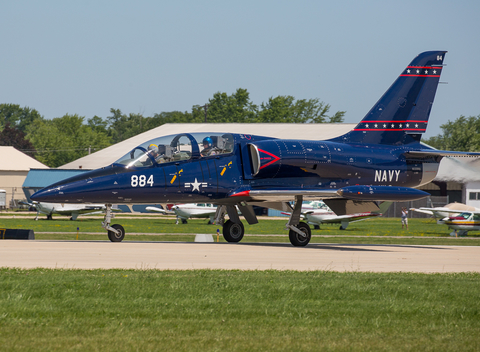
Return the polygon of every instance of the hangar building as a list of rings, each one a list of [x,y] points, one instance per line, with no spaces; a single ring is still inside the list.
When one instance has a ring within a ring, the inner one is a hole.
[[[22,186],[30,169],[34,168],[39,169],[49,169],[48,167],[35,159],[23,153],[11,146],[0,146],[0,189],[5,190],[6,192],[6,201],[5,208],[11,208],[17,206],[18,201],[25,198],[22,190]]]

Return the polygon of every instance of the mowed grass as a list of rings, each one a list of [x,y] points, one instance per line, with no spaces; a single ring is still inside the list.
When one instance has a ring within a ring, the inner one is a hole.
[[[480,274],[469,273],[457,274],[354,273],[276,271],[229,271],[207,270],[186,271],[124,270],[34,270],[0,269],[0,350],[5,351],[33,350],[38,351],[58,351],[71,350],[94,351],[264,351],[269,350],[286,351],[350,350],[361,351],[402,350],[463,351],[480,349]]]
[[[339,230],[339,224],[327,225],[322,225],[320,230],[312,229],[312,243],[347,243],[372,244],[457,245],[480,245],[480,232],[470,232],[467,237],[459,238],[449,237],[450,230],[444,225],[437,225],[433,219],[409,219],[409,230],[401,228],[400,218],[376,218],[363,221],[351,223],[346,230]],[[216,225],[208,225],[206,219],[190,219],[187,224],[175,225],[175,219],[162,217],[129,218],[118,216],[111,223],[119,223],[125,228],[126,234],[125,241],[182,241],[193,242],[196,234],[212,234],[216,241],[217,229],[221,232],[218,240],[223,241],[222,228]],[[41,219],[35,222],[32,218],[0,219],[0,228],[34,229],[36,239],[61,240],[76,240],[78,235],[78,240],[107,240],[106,232],[101,228],[101,218],[80,218],[76,221],[71,221],[66,217],[57,217],[53,220]],[[288,231],[284,229],[287,219],[277,220],[260,219],[259,224],[249,225],[244,221],[246,235],[242,242],[289,242]]]

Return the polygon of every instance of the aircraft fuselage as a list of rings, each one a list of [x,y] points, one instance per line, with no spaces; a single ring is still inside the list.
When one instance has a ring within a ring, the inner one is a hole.
[[[201,156],[193,146],[200,137],[194,134],[184,134],[192,143],[189,147],[188,159],[158,163],[150,161],[146,152],[145,161],[139,161],[126,165],[125,158],[107,167],[83,174],[58,183],[41,192],[42,199],[59,203],[127,203],[131,204],[158,203],[228,203],[233,191],[238,191],[242,189],[301,188],[334,190],[356,185],[366,185],[416,187],[432,180],[437,172],[430,172],[438,167],[438,162],[432,159],[422,160],[414,160],[406,159],[404,154],[409,148],[372,145],[352,145],[326,141],[294,140],[275,139],[257,136],[228,134],[232,144],[232,149],[217,155]],[[428,163],[428,172],[423,164]],[[177,136],[166,136],[174,140]],[[132,162],[136,160],[133,153]]]

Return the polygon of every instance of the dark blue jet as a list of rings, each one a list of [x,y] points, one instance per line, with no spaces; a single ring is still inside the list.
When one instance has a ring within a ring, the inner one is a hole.
[[[429,194],[415,188],[433,180],[437,173],[440,161],[445,156],[480,156],[480,153],[466,153],[434,150],[420,143],[422,135],[425,131],[443,66],[445,51],[430,51],[418,55],[402,72],[393,84],[353,130],[339,137],[323,141],[280,139],[260,136],[229,133],[186,133],[160,137],[143,143],[111,165],[56,183],[34,194],[31,200],[58,203],[106,203],[107,209],[103,225],[111,241],[118,242],[123,240],[126,233],[120,224],[111,225],[111,204],[184,203],[212,203],[217,205],[216,222],[222,225],[224,238],[230,242],[238,242],[244,237],[244,227],[239,217],[238,210],[250,225],[258,222],[252,206],[256,205],[292,213],[286,225],[291,243],[295,246],[306,246],[310,241],[311,231],[308,225],[300,220],[302,200],[322,200],[338,215],[378,210],[377,201],[409,201],[425,197]]]

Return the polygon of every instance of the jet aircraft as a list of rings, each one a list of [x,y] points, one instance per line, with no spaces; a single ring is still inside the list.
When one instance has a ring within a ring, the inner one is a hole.
[[[198,203],[189,203],[185,204],[178,204],[171,206],[171,211],[177,216],[176,225],[180,221],[184,224],[186,224],[189,218],[210,218],[209,223],[213,223],[217,207],[212,204]],[[158,212],[164,214],[168,214],[165,210],[154,206],[150,206],[145,209],[151,212]]]
[[[99,213],[105,210],[106,206],[103,204],[67,204],[51,203],[37,202],[35,201],[30,203],[24,202],[19,202],[22,204],[27,205],[36,209],[37,213],[35,219],[37,220],[40,213],[47,215],[47,220],[52,220],[52,215],[57,214],[71,217],[70,220],[76,220],[80,214],[88,214]]]
[[[217,224],[223,225],[223,236],[227,242],[238,242],[244,237],[244,228],[236,209],[236,205],[249,225],[259,222],[253,210],[254,205],[292,212],[286,226],[292,246],[306,246],[312,237],[308,223],[300,221],[302,201],[307,200],[322,200],[338,215],[379,210],[376,201],[407,201],[420,199],[430,194],[415,188],[433,180],[437,173],[440,161],[444,157],[466,156],[479,157],[480,153],[446,151],[436,150],[421,144],[421,135],[425,132],[443,66],[446,51],[430,51],[419,54],[401,72],[397,79],[353,130],[334,139],[316,141],[306,140],[280,139],[264,136],[229,133],[185,133],[159,137],[141,144],[112,164],[53,184],[35,193],[31,198],[38,201],[62,203],[104,203],[108,207],[102,224],[112,242],[122,241],[126,233],[120,224],[111,224],[111,204],[180,203],[211,203],[217,205],[215,220]]]

